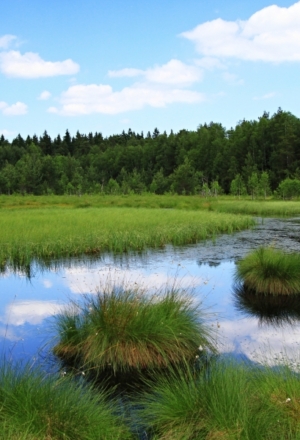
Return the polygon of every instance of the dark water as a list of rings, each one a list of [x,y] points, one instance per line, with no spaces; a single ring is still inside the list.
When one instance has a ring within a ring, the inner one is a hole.
[[[92,294],[108,285],[141,286],[153,292],[174,284],[179,287],[190,289],[196,300],[201,302],[208,324],[215,333],[216,343],[220,352],[249,358],[254,361],[268,361],[272,364],[278,363],[282,358],[290,357],[291,363],[300,361],[300,303],[297,299],[281,302],[277,299],[262,308],[255,298],[241,294],[233,285],[233,277],[236,261],[251,250],[262,245],[271,245],[289,252],[300,252],[300,217],[286,220],[272,219],[259,220],[256,229],[218,237],[215,242],[209,241],[196,245],[178,248],[168,247],[164,250],[150,251],[142,255],[129,255],[117,257],[105,255],[95,261],[87,259],[53,263],[50,268],[42,270],[36,265],[32,265],[30,281],[24,274],[7,271],[0,279],[0,349],[3,356],[13,360],[23,360],[33,363],[44,363],[48,365],[51,360],[49,349],[55,342],[55,332],[54,323],[55,315],[71,301],[80,301],[83,294]]]

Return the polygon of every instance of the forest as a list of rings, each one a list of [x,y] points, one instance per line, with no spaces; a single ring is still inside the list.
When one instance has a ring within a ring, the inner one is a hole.
[[[219,123],[212,122],[198,126],[195,131],[181,130],[177,133],[160,133],[156,127],[152,133],[137,133],[131,130],[104,138],[101,133],[80,134],[79,130],[73,138],[67,129],[64,136],[51,139],[46,130],[40,138],[35,135],[22,138],[21,134],[10,142],[2,135],[0,139],[0,193],[5,194],[93,194],[97,193],[120,194],[151,192],[158,194],[170,193],[179,194],[199,194],[212,196],[220,194],[232,194],[238,196],[248,194],[253,198],[273,195],[284,198],[298,197],[300,193],[300,119],[290,113],[279,108],[272,116],[266,112],[256,120],[240,120],[235,127],[228,130]]]

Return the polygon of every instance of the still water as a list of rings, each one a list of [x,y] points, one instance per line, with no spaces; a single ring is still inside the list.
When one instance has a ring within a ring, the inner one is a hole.
[[[234,285],[233,279],[236,261],[251,250],[261,245],[273,245],[288,252],[300,252],[300,218],[286,219],[258,219],[256,229],[218,237],[214,242],[209,240],[196,245],[178,248],[168,247],[163,250],[148,251],[142,255],[131,254],[117,257],[107,254],[96,260],[78,259],[53,263],[48,269],[41,269],[38,264],[32,264],[30,280],[25,274],[8,271],[0,277],[0,352],[6,359],[48,365],[53,361],[50,354],[51,347],[55,342],[55,316],[73,301],[80,301],[85,294],[93,294],[109,285],[141,286],[149,291],[160,291],[168,286],[175,286],[187,289],[194,295],[196,301],[201,302],[201,307],[206,316],[207,323],[213,330],[219,352],[249,359],[255,362],[267,361],[271,364],[276,364],[283,358],[289,357],[291,364],[300,362],[300,299],[280,301],[276,298],[262,307],[255,297],[246,297],[238,292]]]

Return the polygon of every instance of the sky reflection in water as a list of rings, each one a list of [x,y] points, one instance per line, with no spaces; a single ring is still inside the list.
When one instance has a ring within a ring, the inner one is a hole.
[[[163,251],[150,251],[142,256],[131,255],[120,257],[104,256],[93,262],[75,260],[49,270],[39,271],[37,267],[33,267],[33,277],[29,280],[24,276],[7,271],[0,279],[0,349],[2,355],[9,359],[33,362],[37,359],[48,360],[48,351],[55,338],[53,323],[53,315],[57,314],[73,300],[80,301],[83,294],[92,294],[109,284],[124,285],[128,287],[138,285],[152,292],[175,284],[177,287],[188,288],[194,295],[196,301],[201,301],[209,324],[215,332],[219,351],[226,354],[232,353],[256,361],[268,360],[272,364],[276,363],[283,357],[287,356],[295,361],[300,360],[300,326],[297,313],[298,305],[287,305],[293,312],[288,319],[262,319],[261,314],[257,312],[257,304],[251,303],[251,298],[243,303],[234,292],[233,279],[235,260],[259,245],[272,243],[287,250],[300,251],[299,242],[300,224],[295,220],[266,220],[254,231],[245,231],[229,236],[222,236],[216,240],[215,244],[209,241],[193,246],[181,248],[168,248]],[[282,313],[283,318],[290,312]]]

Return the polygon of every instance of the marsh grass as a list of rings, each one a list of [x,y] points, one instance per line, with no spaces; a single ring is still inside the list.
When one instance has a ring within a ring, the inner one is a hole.
[[[60,378],[50,378],[38,371],[27,367],[19,369],[2,366],[0,372],[0,439],[21,440],[25,439],[32,440],[71,440],[128,439],[132,437],[122,418],[117,415],[117,406],[115,401],[106,393],[100,391],[96,393],[90,389],[72,381],[66,377]]]
[[[226,360],[214,362],[206,369],[200,371],[198,375],[190,369],[182,370],[180,375],[176,374],[165,377],[159,375],[151,391],[139,396],[140,412],[140,423],[153,438],[163,440],[261,440],[269,440],[300,439],[299,423],[300,419],[300,393],[299,378],[287,368],[274,372],[269,368],[265,369]]]
[[[93,256],[108,251],[118,253],[133,251],[140,251],[150,248],[163,248],[166,244],[179,245],[195,243],[220,233],[228,233],[253,226],[254,222],[251,218],[240,216],[201,211],[194,211],[133,208],[83,208],[78,210],[69,208],[42,208],[38,209],[18,209],[2,210],[0,218],[0,266],[4,271],[6,267],[21,268],[28,267],[33,260],[44,261],[88,254]]]
[[[250,200],[246,198],[238,200],[228,196],[226,197],[220,197],[217,201],[211,200],[210,203],[210,209],[217,212],[229,213],[234,214],[253,215],[259,217],[285,217],[300,216],[300,201],[291,201],[269,200]]]
[[[246,256],[237,263],[235,278],[236,282],[243,282],[246,287],[257,293],[263,294],[280,295],[300,294],[300,255],[295,253],[288,254],[270,247],[268,248],[260,247]]]
[[[195,359],[199,347],[214,349],[212,333],[204,323],[203,314],[192,298],[184,292],[172,290],[159,294],[148,294],[140,289],[120,290],[112,288],[113,290],[101,292],[96,295],[86,297],[84,304],[74,307],[58,316],[56,322],[60,342],[53,348],[54,354],[74,365],[78,369],[98,376],[106,374],[117,375],[122,379],[122,374],[135,380],[140,372],[147,374],[150,370],[168,368],[172,366],[180,366],[182,362],[188,362]]]

